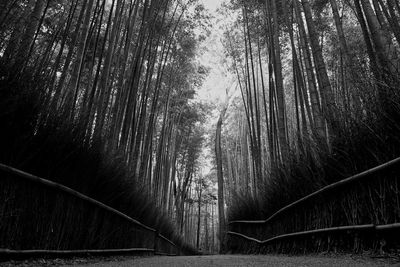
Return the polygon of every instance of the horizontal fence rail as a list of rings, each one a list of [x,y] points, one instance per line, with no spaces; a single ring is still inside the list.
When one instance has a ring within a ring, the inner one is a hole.
[[[66,256],[82,256],[91,255],[102,256],[109,255],[132,254],[142,254],[146,253],[155,254],[157,253],[153,249],[141,248],[135,248],[131,249],[104,249],[94,250],[96,249],[90,250],[18,250],[4,249],[0,249],[0,259],[5,256],[12,257],[18,257],[23,258],[27,257],[50,256],[55,256],[59,257]]]
[[[392,167],[400,165],[400,158],[396,158],[383,164],[324,187],[283,207],[264,220],[237,220],[228,222],[229,228],[235,228],[240,230],[235,231],[231,230],[227,231],[228,236],[237,237],[261,245],[266,245],[279,240],[296,237],[338,232],[356,232],[365,231],[370,232],[374,231],[376,233],[387,230],[400,230],[400,224],[396,218],[394,223],[389,223],[384,220],[384,224],[369,223],[365,224],[330,227],[302,231],[284,232],[279,233],[260,240],[254,236],[249,236],[243,233],[239,233],[244,229],[258,235],[265,236],[265,231],[269,231],[273,233],[277,229],[283,230],[275,225],[281,222],[274,221],[279,215],[281,219],[284,213],[286,221],[290,217],[288,211],[291,210],[294,212],[304,212],[303,217],[315,213],[313,209],[307,211],[301,210],[301,205],[310,200],[319,197],[322,199],[336,190],[346,188],[342,186],[353,184],[357,182],[364,182],[369,180],[363,180],[390,169]],[[395,190],[397,200],[399,196],[398,184],[396,180],[395,186],[390,189]],[[373,188],[372,191],[382,190],[382,188]],[[332,209],[332,205],[339,202],[333,202],[328,210]],[[306,224],[304,228],[310,228]],[[296,206],[297,209],[293,211]],[[315,214],[322,214],[317,212]]]
[[[390,161],[355,175],[344,179],[335,183],[328,185],[314,192],[291,203],[280,209],[273,214],[265,220],[239,220],[231,221],[227,224],[236,224],[234,223],[243,224],[262,224],[267,223],[279,215],[292,208],[303,203],[304,202],[312,198],[325,193],[332,190],[337,189],[345,185],[358,181],[362,178],[376,174],[376,173],[387,169],[400,163],[400,157]]]
[[[28,250],[15,250],[7,248],[0,248],[0,256],[19,257],[45,255],[55,255],[59,256],[66,255],[85,255],[87,254],[100,255],[130,253],[152,253],[158,255],[166,255],[175,256],[179,254],[167,253],[157,250],[159,246],[159,242],[165,242],[173,246],[175,251],[179,251],[176,244],[161,234],[155,229],[147,226],[125,214],[101,202],[91,198],[83,194],[68,187],[31,174],[4,164],[0,164],[0,170],[26,180],[33,182],[37,184],[63,192],[75,198],[94,205],[99,208],[104,210],[132,224],[141,228],[146,231],[151,232],[154,236],[154,248],[137,248],[115,249],[94,249],[72,250],[34,250],[36,249]]]
[[[297,237],[301,236],[318,234],[342,231],[355,231],[370,230],[380,231],[392,229],[400,229],[400,223],[394,223],[396,224],[381,225],[365,224],[367,225],[344,226],[334,227],[304,231],[285,234],[277,236],[264,240],[259,240],[236,232],[228,231],[227,234],[240,237],[247,240],[260,244],[265,244],[282,239],[292,237]]]

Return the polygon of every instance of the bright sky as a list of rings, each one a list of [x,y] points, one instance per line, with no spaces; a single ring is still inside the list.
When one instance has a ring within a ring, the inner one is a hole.
[[[198,57],[201,63],[211,70],[202,87],[198,92],[199,99],[222,103],[225,99],[225,90],[229,87],[231,82],[222,63],[224,53],[222,44],[220,40],[223,33],[218,22],[218,14],[216,10],[225,0],[202,0],[203,3],[206,9],[210,10],[210,15],[213,17],[211,33],[210,37],[204,43],[205,50],[203,54]]]
[[[217,7],[219,7],[224,0],[202,0],[203,3],[205,7],[211,10],[211,11],[215,11]]]
[[[232,86],[232,79],[226,69],[223,65],[224,51],[221,41],[221,39],[223,32],[220,28],[220,24],[218,22],[218,14],[215,10],[226,0],[201,0],[206,8],[210,11],[210,14],[213,18],[211,24],[212,25],[211,34],[207,40],[206,39],[201,50],[202,54],[198,58],[201,64],[205,65],[210,71],[202,86],[197,93],[198,99],[203,101],[212,102],[218,106],[225,101],[226,93],[226,89]],[[203,155],[202,168],[203,174],[209,173],[213,165],[211,162],[211,155],[213,152],[209,149],[204,148],[202,153]],[[215,109],[213,115],[206,124],[206,127],[213,130],[219,115],[219,110]]]

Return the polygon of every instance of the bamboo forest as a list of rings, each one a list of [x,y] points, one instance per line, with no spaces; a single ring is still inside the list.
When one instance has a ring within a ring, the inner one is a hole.
[[[0,259],[27,255],[93,253],[122,250],[153,255],[192,255],[345,252],[359,254],[398,255],[400,248],[400,98],[400,1],[393,0],[0,0]]]

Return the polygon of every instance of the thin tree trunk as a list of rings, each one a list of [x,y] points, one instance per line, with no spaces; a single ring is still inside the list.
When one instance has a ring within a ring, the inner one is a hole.
[[[275,80],[275,85],[277,104],[277,118],[278,130],[279,144],[281,155],[282,160],[286,159],[288,152],[288,145],[286,124],[285,97],[283,82],[282,68],[281,57],[281,48],[279,38],[279,34],[278,13],[276,5],[276,0],[271,1],[271,10],[273,21],[273,37],[272,35],[273,41],[272,40],[273,48],[273,57]]]
[[[385,16],[389,22],[391,29],[394,34],[398,44],[400,45],[400,24],[399,19],[395,11],[395,4],[394,0],[386,0],[388,8],[386,8],[383,2],[383,0],[379,0],[379,2],[385,15]]]
[[[358,20],[360,24],[363,34],[364,39],[371,64],[371,69],[374,74],[376,80],[381,80],[381,76],[379,72],[378,60],[374,51],[374,50],[368,29],[368,27],[364,18],[364,17],[361,5],[359,0],[354,0],[355,7],[357,15]]]
[[[299,28],[300,44],[300,48],[303,53],[305,67],[306,71],[308,86],[309,93],[311,101],[311,108],[313,116],[314,125],[316,132],[317,139],[326,140],[326,135],[324,119],[322,113],[318,93],[316,86],[316,82],[311,59],[311,54],[309,48],[309,44],[306,37],[306,33],[304,23],[301,14],[300,9],[300,5],[298,0],[294,0],[294,6],[296,14],[296,18]]]
[[[387,79],[391,79],[396,71],[396,64],[392,59],[395,53],[388,40],[383,33],[380,25],[376,15],[373,10],[369,0],[360,0],[362,5],[365,16],[371,33],[371,37],[373,41],[380,65],[384,75]]]
[[[347,43],[344,33],[342,23],[340,17],[338,8],[337,4],[337,0],[330,0],[333,16],[335,22],[337,33],[339,38],[339,42],[342,52],[344,55],[346,64],[349,64],[350,58]]]
[[[208,199],[205,203],[205,211],[204,222],[205,234],[204,241],[205,239],[204,245],[204,249],[207,253],[209,250],[209,238],[208,215]]]
[[[219,117],[217,124],[216,130],[215,149],[216,160],[217,166],[218,191],[218,202],[219,224],[219,237],[220,245],[219,252],[223,254],[226,250],[226,226],[224,206],[224,183],[223,172],[222,161],[221,138],[221,130],[223,121],[227,108],[227,104],[222,110]]]
[[[23,35],[22,34],[21,42],[15,57],[15,61],[13,69],[14,73],[11,75],[18,75],[19,71],[23,68],[30,50],[30,48],[39,25],[42,17],[42,14],[46,6],[46,0],[37,0],[34,8],[31,14],[29,19],[29,23]]]
[[[323,109],[323,112],[329,124],[331,131],[332,129],[331,136],[338,132],[339,126],[334,114],[335,110],[335,101],[330,82],[327,73],[326,67],[322,53],[322,49],[320,43],[319,45],[318,36],[312,16],[312,13],[309,1],[307,0],[302,0],[303,7],[308,28],[311,47],[314,59],[317,75],[317,77],[320,89]]]
[[[86,7],[88,0],[85,0],[82,4],[78,19],[77,20],[74,33],[73,34],[72,41],[70,46],[62,69],[60,78],[58,81],[57,86],[55,90],[54,96],[51,103],[50,110],[55,110],[55,107],[56,109],[58,103],[61,103],[60,99],[62,94],[62,89],[66,80],[68,74],[68,70],[71,62],[75,46],[76,46],[76,42],[78,41],[79,33],[86,8]]]
[[[199,249],[200,245],[200,234],[201,214],[201,210],[202,192],[202,181],[200,177],[199,179],[200,181],[198,185],[199,187],[198,203],[197,226],[197,231],[196,244],[196,248]]]

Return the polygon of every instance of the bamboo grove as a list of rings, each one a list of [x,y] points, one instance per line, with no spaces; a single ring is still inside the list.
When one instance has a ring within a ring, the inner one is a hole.
[[[388,0],[342,0],[288,0],[282,1],[267,0],[263,1],[229,1],[222,10],[224,16],[232,18],[233,23],[223,23],[225,52],[229,62],[229,70],[235,77],[241,93],[241,101],[236,101],[231,108],[232,115],[226,117],[223,143],[225,180],[229,215],[229,219],[242,219],[263,218],[283,205],[332,182],[398,156],[398,146],[399,70],[399,59],[400,45],[398,35],[399,30],[400,8],[398,1]]]
[[[0,74],[2,102],[1,118],[6,129],[2,144],[2,162],[62,183],[116,207],[122,207],[135,218],[153,225],[158,225],[167,232],[171,232],[164,214],[176,220],[179,233],[183,233],[187,207],[186,203],[197,173],[199,155],[203,140],[203,131],[201,127],[206,111],[202,105],[193,101],[195,90],[201,85],[207,71],[196,61],[196,49],[203,36],[193,31],[204,15],[204,9],[197,7],[196,1],[164,0],[15,0],[0,2]],[[25,120],[18,117],[16,109],[25,115]],[[89,160],[79,160],[82,153]],[[42,156],[42,162],[34,159]],[[126,204],[130,197],[132,204]],[[32,139],[24,139],[28,134]]]

